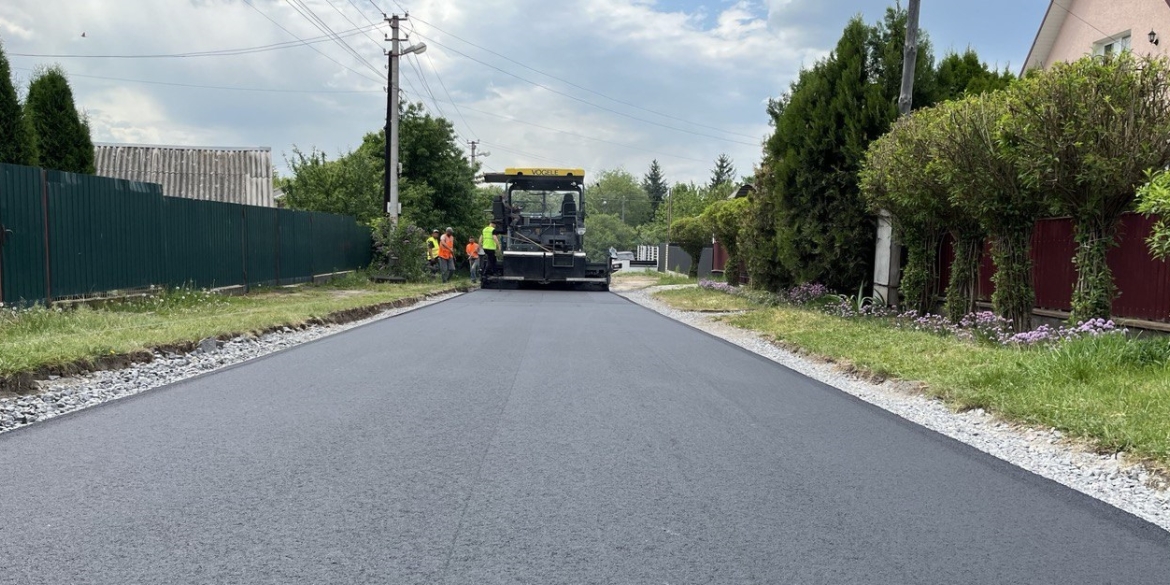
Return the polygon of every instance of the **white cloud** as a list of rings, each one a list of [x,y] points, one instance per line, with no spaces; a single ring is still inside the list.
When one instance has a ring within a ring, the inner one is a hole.
[[[406,3],[414,15],[402,28],[430,46],[425,55],[406,57],[425,73],[427,87],[405,61],[401,74],[408,99],[423,100],[431,111],[442,110],[465,139],[479,138],[493,155],[485,161],[494,168],[532,164],[569,164],[595,171],[621,166],[640,176],[656,157],[672,180],[705,181],[716,156],[728,152],[742,173],[750,172],[768,128],[762,101],[782,92],[801,64],[825,52],[805,39],[795,23],[779,27],[775,12],[811,2],[711,2],[681,11],[673,3],[642,0],[577,0],[553,3],[542,0],[423,0]],[[369,67],[330,41],[313,45],[349,70],[304,46],[236,56],[171,59],[59,59],[72,80],[78,105],[89,112],[99,139],[184,144],[272,146],[276,153],[315,146],[332,155],[358,145],[363,134],[384,125],[384,30],[345,38],[370,63]],[[86,2],[62,12],[36,0],[9,0],[0,11],[0,24],[22,29],[22,34],[3,33],[7,52],[94,54],[158,54],[258,46],[294,40],[287,33],[239,0],[111,0]],[[284,1],[252,0],[258,9],[303,39],[322,34]],[[204,86],[369,92],[308,94],[247,92],[131,83],[81,75]],[[332,2],[356,24],[382,21],[370,4]],[[324,0],[306,1],[336,31],[353,28]],[[13,66],[29,68],[53,60],[13,57]],[[572,135],[505,120],[500,115],[577,134]],[[395,6],[387,0],[375,1],[387,11]],[[536,87],[531,80],[573,98]],[[467,108],[458,111],[450,99]]]

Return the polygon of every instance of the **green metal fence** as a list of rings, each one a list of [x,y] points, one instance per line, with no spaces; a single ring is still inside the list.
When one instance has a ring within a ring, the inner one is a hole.
[[[159,185],[0,164],[0,303],[28,303],[160,285],[205,287],[274,285],[308,281],[315,275],[364,267],[371,261],[371,235],[351,217],[163,196]]]

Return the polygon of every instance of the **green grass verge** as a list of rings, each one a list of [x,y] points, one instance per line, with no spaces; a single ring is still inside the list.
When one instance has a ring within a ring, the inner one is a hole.
[[[733,296],[720,292],[696,287],[661,291],[654,293],[655,297],[677,309],[689,311],[743,311],[762,308],[762,306],[745,298]]]
[[[37,307],[28,310],[0,312],[0,377],[115,355],[120,355],[227,334],[255,332],[281,326],[298,326],[314,318],[323,318],[331,313],[386,303],[450,289],[459,284],[466,284],[466,278],[447,285],[437,283],[411,284],[373,284],[360,273],[323,285],[265,289],[243,296],[223,296],[196,290],[173,290],[149,297],[110,302],[99,307],[81,306],[71,309]]]
[[[697,279],[689,278],[686,274],[672,273],[664,273],[653,271],[632,271],[630,272],[619,272],[615,274],[613,278],[617,281],[628,280],[653,280],[646,286],[657,286],[678,285],[697,284]]]
[[[957,409],[982,408],[1018,422],[1056,428],[1070,436],[1088,440],[1104,453],[1122,450],[1154,463],[1164,471],[1170,470],[1170,338],[1153,337],[1136,339],[1113,335],[1078,340],[1055,347],[1021,349],[973,343],[922,332],[895,329],[878,320],[848,320],[797,307],[780,306],[722,318],[730,324],[760,332],[780,343],[881,376],[925,383],[926,393],[940,397]],[[738,307],[739,297],[724,295],[727,308]],[[663,295],[663,300],[681,308],[671,296]]]

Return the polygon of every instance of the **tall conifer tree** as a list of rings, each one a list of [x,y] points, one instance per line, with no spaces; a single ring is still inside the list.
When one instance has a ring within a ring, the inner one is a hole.
[[[11,79],[10,65],[0,44],[0,163],[31,165],[37,163],[27,123],[23,117],[16,91]]]
[[[659,164],[657,160],[653,160],[648,172],[643,178],[641,185],[643,189],[649,197],[651,202],[653,212],[656,213],[660,204],[663,202],[668,192],[668,187]]]
[[[94,148],[87,123],[83,120],[74,103],[72,92],[63,70],[58,65],[37,72],[31,82],[23,113],[28,118],[34,134],[39,158],[38,163],[43,167],[70,172],[90,174],[94,173]]]

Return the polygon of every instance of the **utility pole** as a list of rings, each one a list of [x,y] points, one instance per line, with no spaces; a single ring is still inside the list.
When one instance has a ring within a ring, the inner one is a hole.
[[[398,202],[398,83],[399,17],[395,14],[388,19],[391,27],[391,49],[388,54],[388,86],[384,162],[384,211],[390,218],[392,223],[397,224],[399,213]]]
[[[398,187],[399,151],[399,107],[399,58],[404,54],[424,52],[427,46],[423,43],[418,43],[399,50],[399,16],[395,14],[387,19],[391,27],[391,49],[388,54],[387,119],[385,131],[385,144],[384,161],[385,165],[384,190],[384,211],[390,218],[392,223],[397,223],[399,215]]]
[[[485,151],[483,151],[477,154],[476,150],[478,145],[480,141],[476,140],[469,140],[468,143],[470,147],[470,161],[473,168],[475,167],[476,161],[477,156],[482,157],[488,157],[492,153]]]
[[[918,30],[920,7],[920,0],[909,0],[904,49],[903,71],[899,101],[899,111],[901,115],[906,115],[911,111],[915,73],[916,69]]]
[[[900,271],[902,246],[893,227],[893,220],[889,211],[884,209],[879,211],[875,258],[874,290],[875,296],[879,296],[889,305],[897,305],[901,273]],[[905,35],[903,73],[898,104],[900,115],[906,115],[910,113],[913,103],[913,92],[917,55],[918,26],[920,10],[920,0],[909,0]]]
[[[668,226],[668,237],[664,253],[664,272],[670,272],[669,255],[672,239],[671,241],[672,233],[671,229],[672,217],[672,189],[668,187],[667,193],[668,211],[668,216],[667,220]]]

